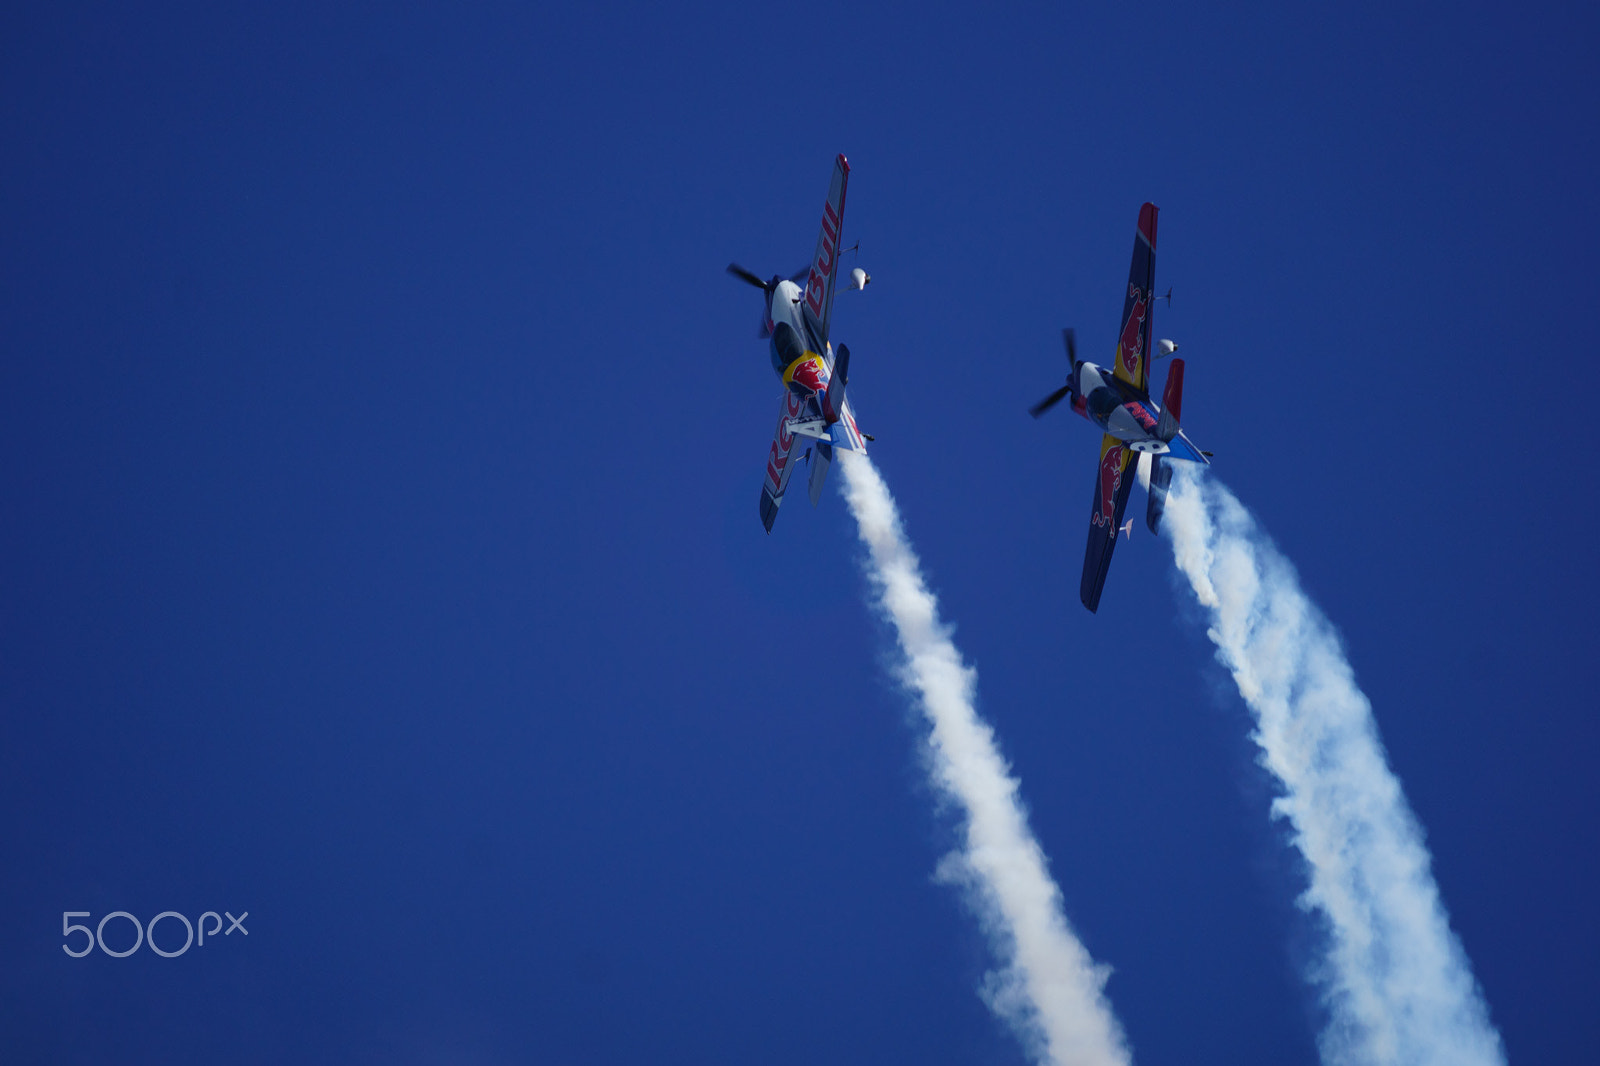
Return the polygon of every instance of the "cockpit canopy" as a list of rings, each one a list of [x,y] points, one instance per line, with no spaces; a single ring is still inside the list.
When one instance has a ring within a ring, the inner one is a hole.
[[[782,376],[788,367],[805,355],[806,350],[798,332],[790,323],[781,320],[776,322],[769,345],[773,368],[778,375]]]
[[[1090,416],[1096,421],[1103,424],[1124,400],[1116,391],[1108,387],[1102,386],[1093,390],[1087,398],[1087,405]]]

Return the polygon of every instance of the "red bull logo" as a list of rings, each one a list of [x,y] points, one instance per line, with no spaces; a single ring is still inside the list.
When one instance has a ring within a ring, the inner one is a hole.
[[[1126,447],[1122,444],[1115,444],[1107,450],[1101,460],[1099,476],[1099,506],[1091,518],[1092,525],[1104,528],[1109,536],[1115,537],[1115,512],[1116,498],[1123,478]]]
[[[1140,363],[1143,352],[1143,341],[1144,323],[1147,312],[1147,302],[1141,289],[1136,285],[1129,284],[1129,297],[1134,300],[1130,313],[1125,323],[1118,349],[1119,366],[1129,380],[1137,382]]]
[[[807,394],[821,393],[826,389],[829,378],[829,372],[825,361],[818,355],[808,352],[805,356],[797,360],[786,369],[783,378],[793,391],[797,386]]]
[[[833,273],[839,232],[839,218],[831,203],[825,203],[821,238],[808,280],[806,292],[806,303],[813,315],[820,318],[826,287]]]

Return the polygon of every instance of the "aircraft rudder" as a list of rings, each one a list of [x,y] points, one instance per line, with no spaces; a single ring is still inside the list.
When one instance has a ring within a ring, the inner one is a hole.
[[[1157,426],[1156,433],[1159,439],[1169,442],[1178,435],[1180,419],[1185,366],[1182,359],[1174,358],[1170,364],[1163,392],[1161,416]]]

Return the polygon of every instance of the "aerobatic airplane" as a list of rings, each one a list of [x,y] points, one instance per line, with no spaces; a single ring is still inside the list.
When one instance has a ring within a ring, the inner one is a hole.
[[[761,522],[770,534],[791,475],[803,452],[810,465],[809,498],[816,506],[836,446],[865,452],[865,441],[873,438],[860,432],[845,393],[850,350],[841,344],[836,358],[827,338],[836,284],[849,163],[842,154],[837,157],[814,256],[808,269],[787,280],[777,275],[766,281],[735,263],[726,267],[729,273],[764,291],[765,308],[760,335],[768,339],[772,367],[786,387],[779,420],[769,449],[760,505]],[[863,289],[870,279],[859,267],[851,276],[852,288]]]
[[[1097,610],[1119,530],[1131,533],[1131,520],[1124,526],[1123,515],[1135,479],[1148,483],[1147,526],[1156,533],[1173,472],[1171,460],[1209,463],[1209,453],[1197,449],[1179,427],[1184,365],[1182,359],[1172,359],[1160,407],[1151,401],[1148,389],[1149,363],[1176,351],[1175,343],[1163,339],[1154,353],[1151,348],[1154,273],[1157,207],[1145,202],[1140,211],[1121,329],[1111,369],[1077,359],[1074,334],[1070,329],[1062,331],[1072,369],[1066,384],[1029,409],[1035,419],[1069,396],[1073,410],[1104,429],[1079,598],[1092,613]]]

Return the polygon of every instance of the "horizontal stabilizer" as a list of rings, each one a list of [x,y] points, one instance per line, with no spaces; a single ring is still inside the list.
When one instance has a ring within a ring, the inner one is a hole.
[[[848,400],[844,400],[839,420],[831,428],[831,437],[835,446],[856,451],[861,454],[866,454],[866,441],[872,439],[861,433],[857,425],[852,403]]]
[[[1169,449],[1164,458],[1168,460],[1177,460],[1193,462],[1209,465],[1209,459],[1188,438],[1181,429],[1176,436],[1168,443]]]

